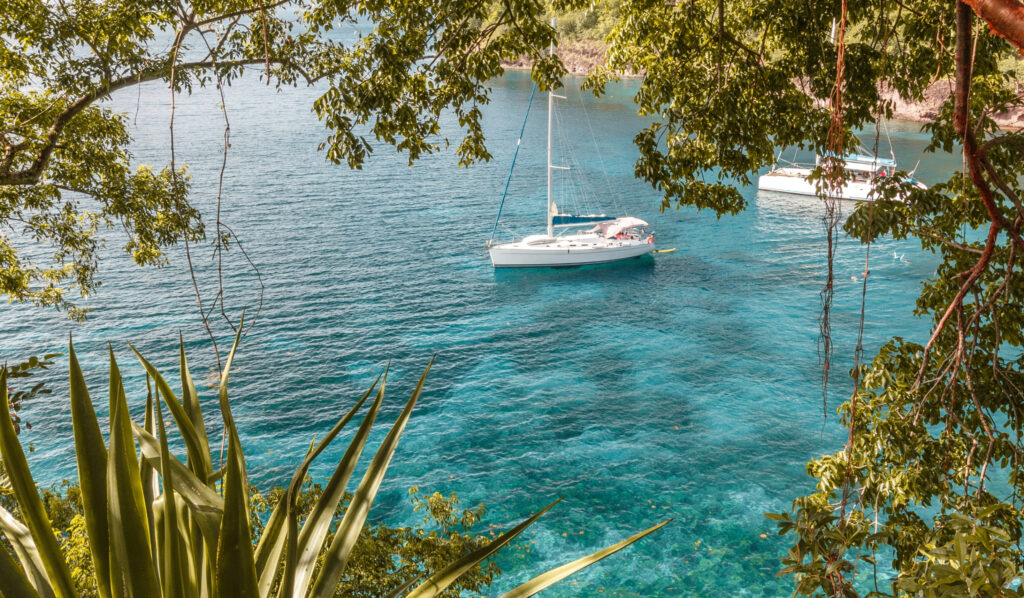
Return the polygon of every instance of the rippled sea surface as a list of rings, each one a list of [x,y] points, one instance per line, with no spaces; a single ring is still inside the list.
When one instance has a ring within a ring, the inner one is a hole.
[[[808,459],[843,445],[835,409],[847,394],[860,308],[864,247],[844,237],[839,243],[833,325],[839,374],[824,408],[817,351],[819,296],[826,272],[821,203],[742,189],[750,205],[740,216],[719,218],[689,209],[659,211],[660,196],[633,178],[634,135],[644,124],[629,104],[635,85],[625,82],[604,98],[567,107],[559,120],[589,178],[610,188],[620,209],[651,223],[660,247],[677,247],[674,253],[600,267],[495,272],[484,250],[530,92],[528,76],[514,72],[492,82],[494,102],[484,108],[491,162],[465,169],[448,150],[410,166],[382,143],[361,172],[329,164],[317,147],[327,133],[309,110],[317,90],[269,88],[248,77],[226,91],[231,134],[222,204],[224,221],[237,233],[267,286],[257,324],[244,339],[232,378],[232,399],[252,477],[261,487],[285,482],[313,437],[324,434],[390,360],[389,401],[371,443],[379,442],[432,355],[437,359],[371,516],[394,525],[417,522],[406,495],[412,485],[459,495],[465,505],[486,504],[488,524],[504,527],[559,497],[564,499],[499,560],[507,574],[491,588],[496,594],[535,574],[671,517],[674,522],[648,539],[548,591],[550,596],[789,596],[789,579],[774,579],[785,546],[762,513],[788,509],[792,498],[814,487],[804,468]],[[85,325],[21,305],[0,307],[0,343],[6,360],[62,349],[72,332],[102,417],[108,340],[130,376],[130,402],[137,415],[145,399],[145,384],[128,342],[177,378],[177,334],[182,333],[198,380],[211,376],[215,359],[198,317],[183,248],[173,249],[163,270],[136,268],[119,248],[125,241],[113,232],[99,270],[104,285],[89,303],[95,310]],[[912,315],[914,300],[937,261],[911,243],[887,240],[872,246],[864,337],[868,357],[893,334],[923,341],[928,325]],[[177,100],[175,123],[176,160],[190,165],[195,199],[212,225],[225,122],[216,93],[208,90]],[[64,360],[47,376],[55,394],[32,401],[22,415],[35,425],[22,439],[35,445],[30,459],[39,480],[50,483],[75,474]],[[500,231],[540,232],[544,207],[545,111],[541,101],[534,104]],[[112,97],[107,107],[128,114],[138,164],[167,164],[170,92],[155,85]],[[905,167],[921,159],[917,177],[930,184],[948,178],[954,158],[922,154],[926,140],[915,124],[891,124],[893,149]],[[226,306],[233,318],[258,306],[258,282],[236,247],[224,261]],[[216,290],[216,267],[205,245],[191,248],[199,283],[208,302]],[[322,457],[314,473],[325,477],[345,449],[341,442]],[[214,324],[223,351],[232,334],[222,319]],[[214,430],[214,391],[200,390]]]

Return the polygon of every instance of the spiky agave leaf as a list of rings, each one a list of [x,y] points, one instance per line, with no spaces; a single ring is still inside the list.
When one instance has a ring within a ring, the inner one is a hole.
[[[14,515],[0,505],[0,529],[10,543],[27,576],[27,578],[19,572],[19,577],[27,583],[40,595],[45,598],[55,596],[47,577],[46,571],[34,542],[27,527],[16,519]],[[6,554],[6,549],[0,551]]]
[[[330,598],[344,571],[353,548],[363,527],[371,506],[395,451],[399,440],[411,415],[412,410],[420,396],[426,378],[434,361],[432,357],[403,410],[378,449],[356,491],[336,532],[325,557],[323,568],[312,590],[312,597],[317,598]]]
[[[181,401],[183,409],[191,423],[201,446],[205,446],[206,450],[198,456],[205,461],[201,464],[188,464],[194,472],[205,471],[213,471],[207,433],[196,389],[189,368],[182,335],[179,332],[179,369],[182,387]]]
[[[277,504],[271,514],[256,549],[256,564],[261,598],[268,596],[275,576],[282,552],[287,542],[294,542],[293,552],[297,552],[296,548],[298,540],[291,519],[287,513],[289,506],[294,504],[295,499],[299,494],[312,461],[323,452],[355,415],[386,373],[377,377],[371,386],[345,416],[341,418],[327,435],[315,446],[311,445],[304,460],[294,474],[284,499]]]
[[[293,583],[282,587],[291,587],[290,596],[305,596],[325,540],[329,532],[337,506],[343,497],[345,489],[360,457],[382,403],[385,392],[387,372],[386,371],[375,399],[353,439],[305,521],[294,548],[298,560],[289,563],[294,565],[295,571],[292,577],[286,575],[285,579]],[[295,492],[289,492],[290,505],[289,522],[295,522],[294,503],[299,488],[294,488]]]
[[[132,435],[126,398],[116,362],[111,354],[111,389],[117,394],[110,400],[113,407],[107,467],[108,509],[111,550],[111,577],[117,595],[123,591],[132,596],[157,596],[160,592],[154,560],[150,547],[149,522],[144,502],[142,485],[135,446]]]
[[[0,452],[14,493],[26,525],[29,530],[54,593],[58,598],[71,597],[76,595],[69,570],[52,531],[52,526],[37,490],[11,419],[7,386],[7,367],[0,367]]]
[[[2,579],[4,584],[4,598],[40,598],[40,596],[25,577],[17,563],[6,550],[0,550],[0,579]]]
[[[559,581],[601,560],[647,536],[673,520],[669,519],[617,543],[584,557],[551,570],[524,583],[505,594],[500,598],[528,598]]]
[[[179,331],[179,371],[182,387],[181,399],[183,409],[190,420],[201,445],[207,448],[197,457],[203,461],[195,464],[186,458],[187,467],[192,473],[210,471],[205,480],[206,485],[212,489],[217,481],[223,474],[223,468],[219,471],[213,471],[212,458],[209,448],[208,436],[195,385],[190,372],[182,335]],[[187,595],[207,598],[212,590],[212,581],[214,574],[211,556],[215,554],[217,543],[215,537],[204,542],[184,542],[184,556],[189,564],[188,570],[189,574]],[[178,524],[183,527],[182,538],[191,538],[204,531],[194,510],[184,510]],[[179,503],[179,508],[185,507]]]
[[[190,464],[194,464],[194,470],[198,479],[205,480],[210,477],[212,470],[209,447],[196,430],[191,418],[179,402],[170,386],[158,370],[133,347],[131,347],[140,362],[153,379],[158,392],[162,395],[172,415],[185,443]]]
[[[510,530],[502,534],[488,544],[457,560],[433,575],[408,594],[405,598],[432,598],[439,595],[460,577],[476,565],[494,554],[536,521],[562,499],[558,499]]]
[[[220,597],[251,598],[258,595],[258,584],[256,575],[254,550],[251,540],[251,528],[249,520],[248,483],[242,449],[236,426],[228,404],[227,383],[244,324],[244,314],[232,347],[225,362],[220,381],[219,395],[226,439],[228,447],[225,465],[224,490],[224,513],[221,524],[216,566],[217,592]]]
[[[147,460],[144,455],[139,455],[139,467],[141,484],[143,492],[143,500],[146,510],[149,526],[151,552],[155,558],[158,554],[158,536],[162,535],[162,531],[156,521],[155,506],[155,500],[160,494],[160,481],[157,477],[157,471]],[[147,386],[147,394],[143,428],[152,435],[156,434],[155,410],[154,401],[149,374],[146,378]]]
[[[75,441],[75,450],[83,511],[99,596],[103,598],[109,598],[111,594],[109,556],[110,549],[106,502],[107,498],[106,472],[107,464],[107,452],[97,418],[73,344],[69,338],[69,358],[70,402],[72,425]]]
[[[176,458],[170,460],[167,465],[173,472],[173,484],[180,496],[188,505],[205,538],[215,547],[217,543],[216,539],[224,507],[223,498],[210,488]],[[140,426],[132,422],[133,431],[138,442],[143,458],[162,475],[164,470],[159,441]]]
[[[160,560],[161,583],[163,591],[163,598],[185,598],[184,583],[187,576],[183,570],[183,561],[180,553],[178,516],[173,479],[173,469],[170,464],[171,460],[178,461],[169,451],[166,431],[163,420],[161,407],[159,399],[155,404],[155,412],[160,439],[163,490],[162,499],[162,543],[158,549]]]
[[[228,445],[224,486],[225,509],[220,531],[216,564],[217,594],[222,597],[250,598],[258,595],[258,588],[255,567],[254,551],[251,540],[251,529],[248,517],[248,506],[247,502],[248,486],[240,442],[234,430],[227,430]]]

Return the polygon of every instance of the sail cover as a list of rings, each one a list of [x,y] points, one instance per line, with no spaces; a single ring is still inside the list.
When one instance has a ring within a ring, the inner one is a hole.
[[[602,214],[572,215],[574,214],[556,214],[552,215],[552,226],[566,226],[583,225],[606,221],[610,221],[615,220],[615,217]]]
[[[599,232],[604,238],[611,238],[623,231],[631,228],[648,226],[647,222],[635,217],[624,217],[618,219],[600,222],[590,231],[593,232]]]

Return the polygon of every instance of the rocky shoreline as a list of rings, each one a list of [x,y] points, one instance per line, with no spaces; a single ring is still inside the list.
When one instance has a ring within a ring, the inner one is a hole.
[[[935,82],[926,89],[921,101],[907,100],[901,97],[893,90],[882,90],[883,97],[892,102],[894,120],[917,122],[930,122],[938,115],[942,105],[952,93],[952,82],[943,80]],[[584,76],[597,66],[603,65],[606,45],[597,41],[577,41],[566,43],[557,48],[556,52],[571,75]],[[1001,128],[1024,129],[1024,108],[1018,108],[992,117]],[[505,69],[520,70],[528,70],[531,66],[531,61],[521,58],[504,64]],[[625,78],[641,77],[641,74],[629,73],[621,75]]]

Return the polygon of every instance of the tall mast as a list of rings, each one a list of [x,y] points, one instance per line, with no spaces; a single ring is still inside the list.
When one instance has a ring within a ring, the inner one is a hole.
[[[552,90],[548,91],[548,119],[547,142],[547,208],[546,212],[547,232],[548,237],[553,236],[554,232],[553,230],[552,207],[553,203],[552,198],[552,127],[554,95]],[[554,49],[553,39],[549,51],[549,55],[553,55]],[[555,27],[556,21],[553,17],[551,23],[553,30]]]

